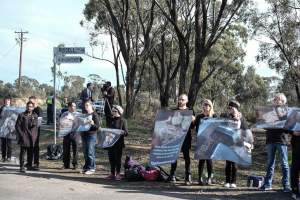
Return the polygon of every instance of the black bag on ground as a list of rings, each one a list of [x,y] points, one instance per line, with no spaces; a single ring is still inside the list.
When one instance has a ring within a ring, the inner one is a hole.
[[[47,160],[56,160],[61,159],[61,158],[63,154],[63,149],[62,145],[56,144],[49,144],[47,147],[47,157],[46,155]]]

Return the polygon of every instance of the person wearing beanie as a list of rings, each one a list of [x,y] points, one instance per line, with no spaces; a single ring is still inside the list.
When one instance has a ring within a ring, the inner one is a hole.
[[[195,123],[194,121],[194,126],[196,126],[196,134],[198,133],[198,129],[202,121],[210,118],[214,118],[218,116],[214,113],[214,111],[213,104],[211,100],[207,99],[204,99],[202,103],[202,113],[196,116]],[[199,185],[204,185],[204,182],[202,176],[204,168],[205,162],[207,166],[207,178],[206,183],[207,185],[211,185],[212,182],[211,177],[212,179],[213,169],[213,165],[212,160],[206,159],[208,160],[199,160],[198,167],[198,173],[199,177],[198,181]]]
[[[119,139],[113,146],[108,148],[108,155],[111,168],[111,172],[109,176],[106,177],[106,179],[113,180],[117,180],[117,181],[121,180],[120,172],[121,170],[121,162],[123,149],[125,146],[124,140],[124,136],[127,136],[128,134],[127,124],[126,120],[122,117],[124,112],[122,107],[118,105],[113,105],[112,108],[112,120],[110,125],[108,128],[124,130],[124,135],[121,135]]]
[[[239,112],[240,107],[240,103],[238,101],[234,100],[230,100],[228,104],[227,111],[227,113],[221,114],[221,117],[233,120],[237,123],[237,126],[239,129],[246,130],[248,129],[247,123],[245,119],[242,115],[240,111]],[[235,188],[237,187],[236,183],[237,167],[235,162],[230,161],[226,160],[225,173],[225,183],[224,187],[229,188]]]

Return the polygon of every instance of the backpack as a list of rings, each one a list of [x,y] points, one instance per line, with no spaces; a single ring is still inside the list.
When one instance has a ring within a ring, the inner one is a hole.
[[[61,159],[61,158],[63,154],[63,150],[62,145],[56,144],[49,144],[47,147],[47,157],[46,155],[47,160],[56,160]]]
[[[140,173],[144,180],[149,181],[154,181],[158,180],[158,179],[160,175],[160,170],[158,168],[152,167],[147,167],[146,170],[144,170],[140,171]]]
[[[144,179],[141,174],[142,173],[140,172],[145,170],[145,167],[140,164],[136,161],[131,158],[130,156],[126,156],[125,162],[124,164],[125,174],[125,179],[128,181],[140,181],[144,180]]]

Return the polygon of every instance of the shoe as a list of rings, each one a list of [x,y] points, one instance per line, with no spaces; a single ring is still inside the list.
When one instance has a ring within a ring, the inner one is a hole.
[[[236,188],[238,186],[234,183],[232,183],[231,185],[230,183],[230,188]]]
[[[25,173],[26,173],[26,171],[25,167],[20,167],[20,172]]]
[[[283,193],[287,193],[291,192],[291,189],[288,187],[284,187],[282,191]]]
[[[7,162],[11,162],[11,158],[7,158],[6,160]]]
[[[39,166],[35,165],[34,167],[33,165],[33,171],[39,171],[40,170]]]
[[[174,175],[170,175],[167,181],[174,184],[176,183],[176,177]]]
[[[212,179],[210,178],[208,178],[206,184],[207,185],[212,185]]]
[[[202,176],[198,181],[198,185],[203,186],[204,184],[204,180],[203,182]]]
[[[185,185],[190,186],[192,183],[192,179],[191,175],[187,175],[185,179]]]
[[[115,180],[115,175],[113,174],[111,174],[106,177],[104,178],[107,180]]]
[[[6,159],[5,158],[2,158],[1,162],[4,162],[2,163],[6,162]]]
[[[95,170],[91,169],[92,170],[88,170],[84,172],[84,174],[89,175],[96,173],[95,172]]]
[[[292,193],[291,198],[295,200],[300,200],[300,195],[298,194]]]
[[[230,183],[225,183],[224,186],[226,188],[230,188]]]
[[[72,170],[76,170],[77,169],[77,165],[73,165]]]
[[[87,170],[88,169],[83,169],[79,172],[82,174],[86,174],[85,173]]]
[[[263,186],[259,189],[264,191],[268,191],[272,190],[272,187]]]
[[[116,182],[117,181],[121,181],[122,179],[121,175],[119,174],[118,173],[115,177]]]

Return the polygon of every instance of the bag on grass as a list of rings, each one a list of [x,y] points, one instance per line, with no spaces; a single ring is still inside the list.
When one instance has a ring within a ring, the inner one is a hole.
[[[46,155],[47,160],[56,160],[61,159],[61,158],[63,154],[63,150],[62,145],[56,144],[49,144],[47,147],[47,157]]]

